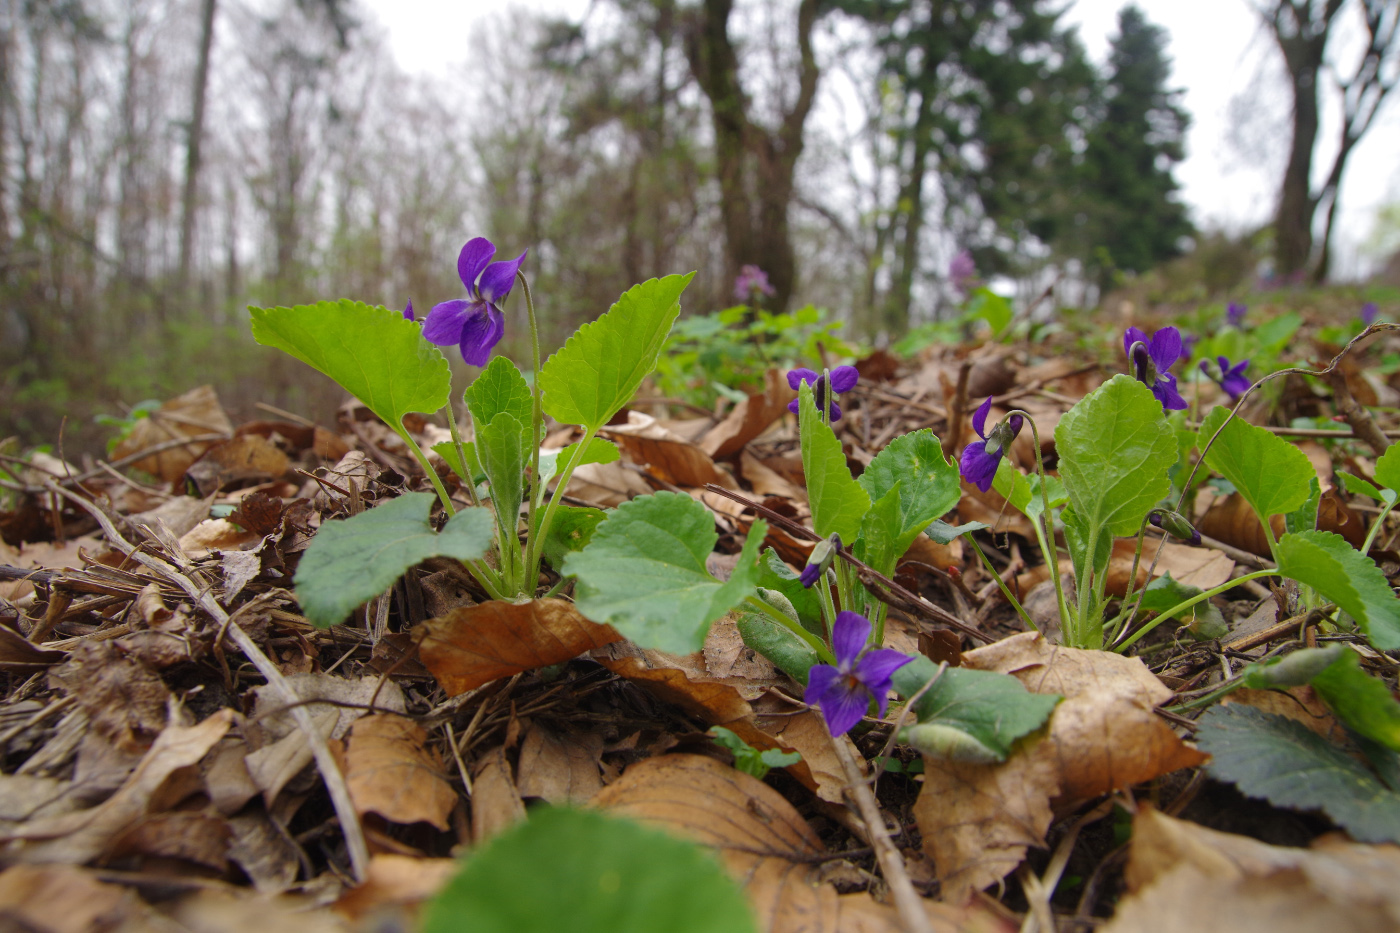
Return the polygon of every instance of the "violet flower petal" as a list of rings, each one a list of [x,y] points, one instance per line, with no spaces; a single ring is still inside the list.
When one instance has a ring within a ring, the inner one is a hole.
[[[833,398],[830,404],[830,421],[833,423],[840,420],[842,416],[842,411],[838,403]]]
[[[818,582],[821,576],[821,568],[819,564],[806,564],[802,570],[799,579],[802,586],[809,589]]]
[[[854,366],[842,365],[831,370],[830,377],[830,384],[833,391],[837,393],[844,393],[850,391],[857,383],[859,376],[859,372]]]
[[[479,294],[483,300],[495,304],[501,302],[510,292],[516,279],[516,273],[528,254],[528,250],[513,260],[496,262],[489,265],[481,275],[479,285]]]
[[[1164,411],[1183,410],[1189,408],[1188,404],[1179,393],[1176,387],[1176,377],[1168,373],[1161,373],[1151,392],[1163,405]]]
[[[861,651],[865,648],[872,630],[872,625],[866,617],[851,611],[841,611],[837,615],[832,632],[832,649],[840,669],[849,671]]]
[[[442,346],[449,346],[460,342],[463,328],[468,317],[476,303],[463,299],[455,299],[438,304],[431,309],[425,321],[423,331],[424,336],[429,342]]]
[[[990,490],[1002,455],[1000,449],[995,455],[986,453],[986,442],[978,440],[969,444],[964,448],[960,461],[961,477],[985,493]]]
[[[845,734],[862,720],[868,710],[871,694],[860,684],[853,684],[845,678],[841,678],[824,695],[819,704],[830,733],[834,737]]]
[[[794,399],[788,403],[788,409],[793,415],[798,415],[800,408],[798,399]]]
[[[485,366],[489,361],[491,351],[503,336],[504,328],[503,316],[492,305],[480,304],[481,314],[470,317],[465,323],[461,332],[459,348],[465,362],[477,367]]]
[[[876,697],[877,701],[893,687],[891,682],[893,673],[906,664],[911,663],[913,658],[893,649],[879,649],[868,652],[859,662],[856,669],[856,675],[872,692]]]
[[[803,382],[810,384],[816,383],[819,378],[819,374],[807,368],[796,368],[787,372],[787,378],[789,385],[792,390],[797,391]]]
[[[1176,328],[1171,326],[1158,329],[1153,335],[1149,347],[1149,353],[1159,373],[1164,375],[1180,358],[1181,352],[1181,340],[1179,332]]]
[[[979,437],[986,439],[985,423],[991,408],[992,398],[989,396],[975,412],[972,418],[972,424]]]
[[[416,320],[412,301],[410,298],[403,312],[403,317],[408,320],[412,321]]]
[[[1124,338],[1124,347],[1125,353],[1131,358],[1131,348],[1134,343],[1138,342],[1149,343],[1149,339],[1145,333],[1139,328],[1132,326],[1125,331]]]
[[[458,265],[459,277],[471,296],[477,296],[477,280],[495,255],[496,249],[491,241],[483,237],[477,237],[467,242],[459,253]]]

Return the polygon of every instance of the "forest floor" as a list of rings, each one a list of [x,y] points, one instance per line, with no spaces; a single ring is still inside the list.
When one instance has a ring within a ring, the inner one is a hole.
[[[418,566],[342,625],[317,629],[302,616],[291,581],[299,557],[322,525],[430,485],[395,435],[353,400],[326,426],[284,412],[234,426],[208,386],[171,401],[134,429],[107,462],[68,463],[50,453],[4,453],[0,535],[0,930],[409,931],[459,862],[543,804],[576,804],[632,816],[711,846],[746,890],[763,930],[902,930],[896,895],[911,888],[934,931],[1400,929],[1400,848],[1350,838],[1320,810],[1278,808],[1223,781],[1194,741],[1202,708],[1184,709],[1254,660],[1337,640],[1356,647],[1362,667],[1394,688],[1397,660],[1304,610],[1286,587],[1249,579],[1212,600],[1223,629],[1163,624],[1129,656],[1058,646],[1056,599],[1030,523],[999,495],[967,484],[953,523],[986,522],[976,537],[999,581],[960,537],[945,546],[920,536],[884,594],[890,606],[886,645],[945,664],[1015,674],[1029,690],[1064,696],[1049,725],[1004,762],[943,761],[894,742],[901,706],[834,741],[797,684],[745,645],[731,619],[715,623],[703,652],[681,658],[638,648],[574,612],[566,597],[520,606],[491,602],[458,563],[437,557]],[[799,569],[813,546],[789,386],[774,371],[765,390],[709,413],[647,397],[605,431],[624,458],[578,469],[568,501],[605,508],[658,489],[688,493],[713,509],[718,540],[708,568],[724,580],[756,518],[770,523],[765,546]],[[1125,365],[1114,334],[930,347],[908,360],[880,352],[863,359],[838,434],[857,473],[895,435],[931,427],[953,457],[972,439],[971,412],[984,399],[1034,415],[1047,468],[1055,469],[1054,428],[1065,411]],[[1239,413],[1300,447],[1319,478],[1318,526],[1360,547],[1384,505],[1350,491],[1338,472],[1373,478],[1381,440],[1400,436],[1400,335],[1385,331],[1350,349],[1330,378],[1282,376]],[[1269,564],[1269,539],[1251,511],[1219,481],[1199,488],[1190,517],[1203,535],[1198,545],[1149,534],[1135,587],[1161,576],[1209,590]],[[1234,692],[1229,701],[1296,719],[1323,737],[1345,731],[1309,687]],[[1343,351],[1329,315],[1308,308],[1279,363],[1322,367]],[[719,725],[754,747],[802,755],[759,780],[733,768],[734,754],[708,731]],[[852,786],[871,787],[903,879],[894,878]],[[1225,397],[1212,382],[1181,376],[1189,425]],[[1121,539],[1111,555],[1108,594],[1123,595],[1135,567],[1133,539]],[[1370,553],[1391,581],[1400,570],[1399,527],[1382,529]],[[1035,470],[1034,441],[1023,430],[1009,453],[1021,470]],[[448,431],[423,419],[410,426],[427,449]],[[1031,632],[1000,592],[1016,592],[1044,635]],[[1375,804],[1397,820],[1395,793]],[[265,675],[273,665],[296,701]]]

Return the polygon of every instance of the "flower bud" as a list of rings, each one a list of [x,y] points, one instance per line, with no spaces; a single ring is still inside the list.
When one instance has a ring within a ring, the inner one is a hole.
[[[1336,662],[1348,648],[1344,644],[1336,643],[1320,648],[1306,648],[1298,650],[1282,658],[1250,666],[1242,675],[1244,685],[1253,688],[1283,688],[1308,684],[1316,676]]]
[[[803,586],[810,589],[833,564],[842,545],[839,534],[834,533],[826,539],[817,543],[814,547],[802,572],[800,579]]]
[[[951,726],[929,722],[903,728],[899,734],[899,741],[913,747],[924,754],[937,759],[976,764],[991,764],[1001,762],[1005,758],[964,731]]]
[[[776,609],[791,620],[800,624],[799,616],[790,600],[782,593],[776,590],[758,587],[757,596],[766,604]]]
[[[1157,509],[1149,512],[1148,519],[1150,523],[1178,539],[1196,545],[1201,543],[1200,534],[1188,520],[1178,512],[1162,509]]]

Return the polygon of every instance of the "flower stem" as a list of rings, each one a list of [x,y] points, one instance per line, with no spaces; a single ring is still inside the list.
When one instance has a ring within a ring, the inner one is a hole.
[[[1280,575],[1276,567],[1253,572],[1228,581],[1214,588],[1196,595],[1162,612],[1153,620],[1113,649],[1119,653],[1123,652],[1166,620],[1204,600],[1214,597],[1245,582],[1263,577]]]
[[[473,479],[470,475],[471,469],[467,461],[465,445],[460,434],[454,410],[449,403],[448,419],[450,433],[463,469],[469,474],[464,479],[464,492],[471,506],[475,506],[479,504],[476,498]]]
[[[517,278],[521,285],[525,300],[531,340],[533,372],[531,388],[533,402],[531,439],[532,449],[530,466],[531,470],[532,485],[541,485],[539,453],[543,422],[542,401],[542,391],[539,384],[539,376],[541,368],[541,353],[538,322],[531,290],[523,272],[517,269]],[[526,554],[526,582],[537,578],[538,569],[532,558],[535,551],[533,539],[536,533],[535,521],[538,498],[532,488],[528,497],[527,514],[527,530],[529,537]]]
[[[820,597],[824,626],[825,638],[830,641],[836,617],[836,611],[827,573],[822,573],[818,580],[818,590]]]
[[[1400,499],[1390,501],[1377,517],[1368,533],[1360,552],[1364,555],[1368,554],[1373,543],[1386,518],[1395,507],[1400,503]]]
[[[971,544],[987,570],[998,585],[1004,596],[1030,628],[1035,631],[1040,632],[1039,628],[1010,590],[1006,583],[1002,580],[977,542],[970,535],[966,538]]]
[[[592,429],[585,429],[584,436],[576,445],[573,453],[559,473],[559,478],[553,495],[551,496],[537,527],[530,529],[526,560],[527,580],[532,581],[538,578],[540,560],[542,559],[543,543],[547,535],[557,509],[572,474],[581,461],[596,432]]]
[[[1042,512],[1036,521],[1037,536],[1044,556],[1051,571],[1063,631],[1069,632],[1070,616],[1060,577],[1058,551],[1054,544],[1053,528],[1047,488],[1047,480],[1037,426],[1033,417],[1022,409],[1008,412],[1008,416],[1018,414],[1025,418],[1032,432],[1036,458],[1036,470],[1039,477]],[[1079,602],[1083,603],[1083,595],[1081,590]],[[1040,530],[1044,524],[1043,538]]]

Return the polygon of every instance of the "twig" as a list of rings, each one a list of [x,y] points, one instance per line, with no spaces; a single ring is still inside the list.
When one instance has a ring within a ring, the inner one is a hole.
[[[227,637],[245,654],[289,708],[290,715],[304,734],[330,795],[342,828],[356,878],[361,882],[367,877],[369,854],[363,831],[344,778],[326,742],[305,707],[298,705],[301,700],[276,666],[207,591],[202,590],[189,578],[164,561],[144,553],[123,538],[107,515],[95,505],[50,481],[44,485],[50,491],[63,496],[88,512],[100,525],[113,546],[182,589],[227,632]]]
[[[866,827],[868,838],[880,864],[883,875],[888,885],[901,921],[907,933],[933,933],[926,911],[908,876],[902,856],[893,844],[873,793],[859,771],[846,743],[834,737],[832,743],[847,780],[846,791],[854,798],[860,818]]]

